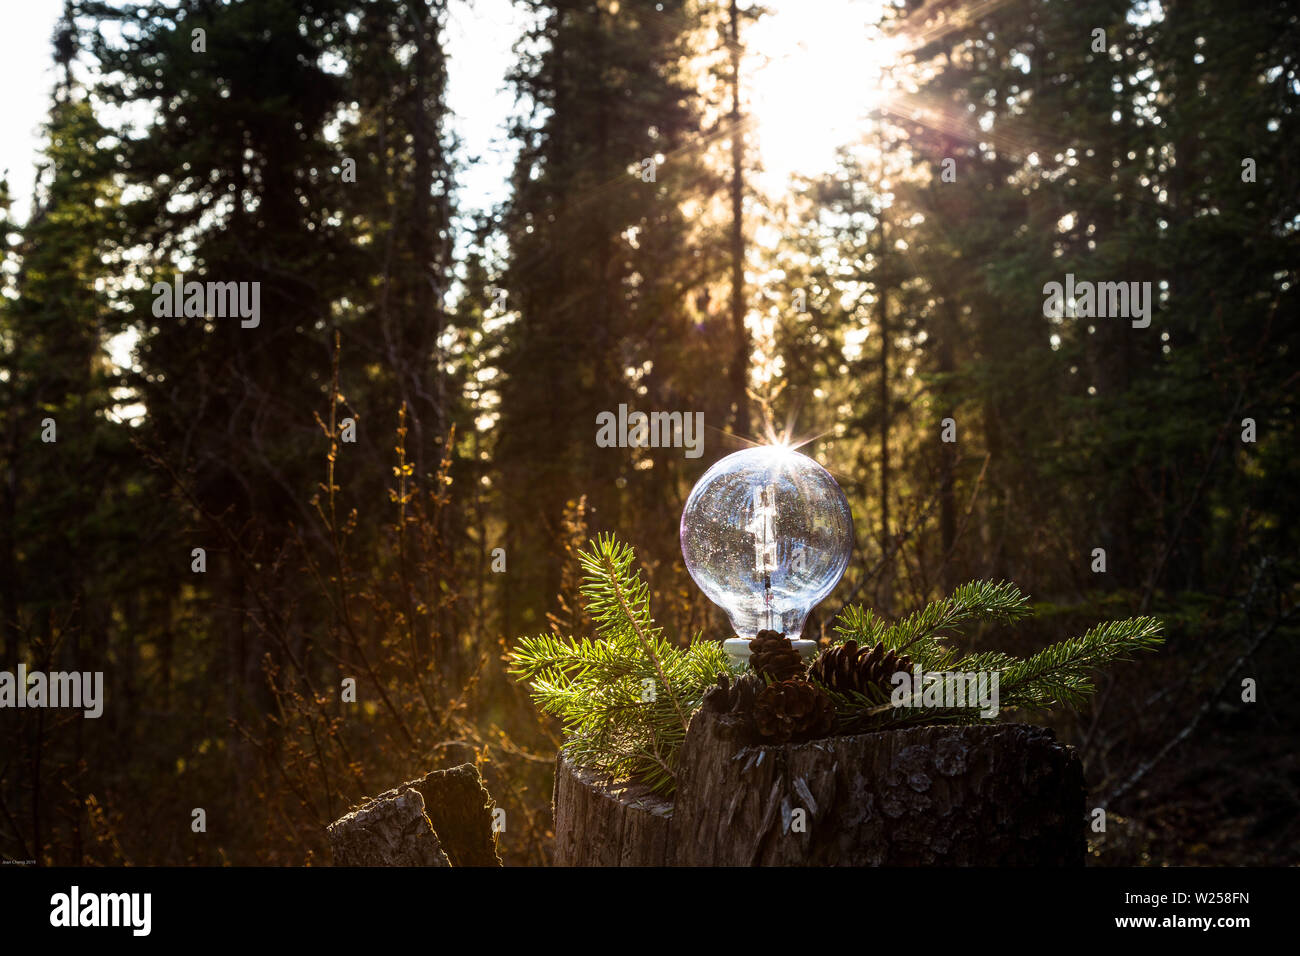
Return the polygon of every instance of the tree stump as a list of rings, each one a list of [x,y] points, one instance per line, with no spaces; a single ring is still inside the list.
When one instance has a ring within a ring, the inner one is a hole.
[[[728,717],[705,706],[692,718],[678,768],[678,788],[674,801],[656,797],[637,786],[610,787],[559,757],[555,790],[556,862],[560,865],[802,865],[828,866],[968,865],[1079,866],[1086,848],[1082,765],[1074,749],[1059,744],[1051,730],[1022,724],[934,725],[765,747],[740,746]]]
[[[326,828],[335,866],[501,866],[492,830],[493,802],[473,764],[466,764],[443,771],[435,771],[367,800]]]
[[[659,866],[672,864],[670,834],[674,802],[652,793],[641,784],[611,784],[586,771],[568,764],[562,752],[558,759],[554,801],[556,826],[555,865],[628,866]]]
[[[351,811],[327,828],[334,866],[450,866],[449,861],[424,811],[424,799],[415,789],[403,787],[389,791]]]

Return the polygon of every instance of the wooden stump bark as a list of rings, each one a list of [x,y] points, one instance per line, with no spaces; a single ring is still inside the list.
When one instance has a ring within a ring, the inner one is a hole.
[[[561,753],[558,758],[554,800],[556,826],[555,863],[561,866],[658,866],[673,864],[670,836],[674,802],[654,794],[640,784],[611,785],[587,771],[571,766]]]
[[[559,757],[555,792],[556,862],[561,865],[811,865],[821,866],[946,865],[1078,866],[1085,857],[1084,781],[1076,751],[1058,743],[1050,730],[1022,724],[927,726],[768,747],[739,746],[726,716],[704,707],[691,720],[678,772],[678,792],[671,802],[632,785],[613,789]]]
[[[451,866],[448,858],[425,813],[423,796],[414,788],[402,787],[387,792],[346,814],[327,828],[334,866]]]
[[[435,771],[367,800],[326,828],[335,866],[501,866],[492,830],[493,802],[473,764],[466,764],[443,771]]]

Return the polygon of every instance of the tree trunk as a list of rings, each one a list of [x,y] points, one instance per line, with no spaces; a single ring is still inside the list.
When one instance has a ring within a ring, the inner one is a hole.
[[[880,414],[879,443],[880,477],[880,546],[883,559],[875,606],[881,614],[888,615],[893,602],[893,570],[895,559],[890,524],[890,470],[889,437],[891,422],[889,367],[890,336],[888,303],[889,291],[889,277],[885,268],[887,245],[885,216],[883,206],[876,211],[879,261],[876,268],[876,289],[878,310],[880,348],[879,362],[878,402]],[[883,141],[880,145],[883,168]]]
[[[730,70],[729,80],[731,104],[728,121],[730,125],[731,171],[730,191],[731,215],[729,244],[730,260],[730,311],[734,353],[730,370],[732,397],[735,406],[732,429],[734,435],[745,436],[749,434],[750,424],[748,392],[749,372],[752,344],[745,322],[746,312],[744,286],[745,243],[743,214],[744,192],[744,136],[740,95],[740,72],[742,53],[739,37],[740,15],[736,0],[731,0],[726,28]]]
[[[740,747],[733,740],[726,718],[705,707],[693,717],[683,749],[675,801],[654,797],[637,787],[610,788],[559,758],[555,795],[557,865],[1014,865],[1047,866],[1082,865],[1085,851],[1084,787],[1081,764],[1074,750],[1059,744],[1050,730],[1021,724],[954,726],[935,725],[768,747]]]

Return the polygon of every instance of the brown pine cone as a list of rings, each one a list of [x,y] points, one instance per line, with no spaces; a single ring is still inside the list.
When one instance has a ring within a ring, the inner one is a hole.
[[[760,675],[778,681],[805,676],[806,670],[800,653],[794,649],[789,639],[783,635],[771,630],[761,630],[749,644],[751,654],[749,661],[751,668]]]
[[[706,693],[703,703],[718,713],[748,716],[752,710],[755,697],[764,684],[760,677],[751,673],[746,673],[732,681],[728,675],[722,673],[718,677],[717,684]]]
[[[823,690],[810,682],[800,679],[789,679],[771,684],[760,691],[754,700],[753,711],[754,727],[765,743],[781,743],[811,739],[828,735],[835,728],[836,716],[832,702]]]
[[[705,707],[721,715],[718,731],[722,737],[735,740],[742,745],[749,745],[757,742],[753,721],[753,706],[757,693],[766,686],[764,679],[753,672],[747,672],[733,679],[726,674],[719,675],[717,684],[706,693],[703,703]]]
[[[912,671],[912,659],[893,650],[886,650],[884,643],[877,643],[874,648],[859,647],[854,639],[845,643],[825,650],[810,666],[810,676],[823,686],[839,693],[855,692],[865,694],[873,687],[887,695],[893,690],[892,677],[898,671]]]

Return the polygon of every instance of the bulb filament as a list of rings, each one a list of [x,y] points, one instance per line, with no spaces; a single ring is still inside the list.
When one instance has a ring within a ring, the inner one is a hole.
[[[753,490],[754,514],[747,529],[755,536],[755,570],[764,574],[764,606],[767,629],[773,629],[772,597],[770,572],[777,569],[777,545],[774,527],[776,514],[776,498],[774,484],[768,483]]]

